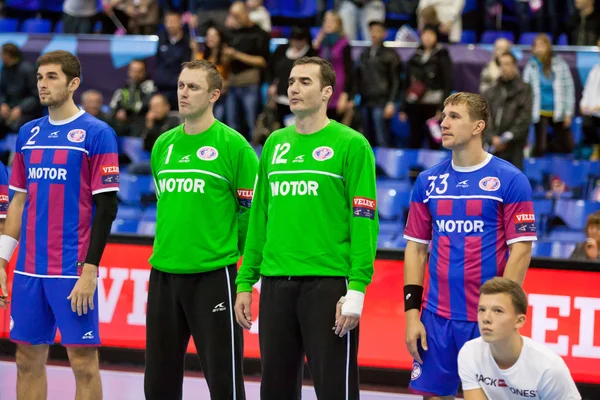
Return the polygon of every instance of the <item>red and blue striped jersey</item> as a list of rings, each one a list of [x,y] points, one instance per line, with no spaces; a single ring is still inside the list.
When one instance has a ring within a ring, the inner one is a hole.
[[[424,298],[424,308],[442,317],[454,320],[477,321],[477,308],[481,285],[496,276],[502,276],[508,259],[509,245],[516,242],[537,240],[531,186],[524,174],[511,164],[489,154],[484,162],[476,166],[467,168],[454,166],[449,159],[421,173],[417,179],[412,194],[409,215],[404,235],[407,240],[430,245],[429,279]]]
[[[6,217],[9,204],[8,171],[4,164],[0,162],[0,219],[5,219]]]
[[[82,111],[67,120],[53,121],[45,117],[27,123],[19,131],[10,182],[10,188],[15,191],[28,193],[22,218],[22,226],[16,271],[37,276],[75,276],[80,274],[76,263],[85,261],[89,244],[94,204],[92,196],[98,193],[119,190],[118,146],[115,132],[105,123]]]

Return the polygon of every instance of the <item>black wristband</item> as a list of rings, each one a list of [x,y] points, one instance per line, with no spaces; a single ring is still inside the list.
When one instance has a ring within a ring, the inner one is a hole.
[[[421,306],[423,291],[423,286],[417,285],[405,285],[404,290],[405,312],[414,309],[420,310]]]

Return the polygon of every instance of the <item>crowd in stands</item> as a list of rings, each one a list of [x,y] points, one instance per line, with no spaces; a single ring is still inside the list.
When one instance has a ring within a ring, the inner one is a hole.
[[[276,0],[234,2],[227,0],[157,1],[144,0],[5,0],[2,11],[7,18],[42,17],[52,21],[54,31],[82,34],[158,34],[155,69],[149,72],[145,60],[133,60],[128,67],[128,78],[110,99],[104,99],[99,91],[88,90],[81,97],[82,108],[111,125],[120,137],[142,138],[144,149],[149,152],[160,133],[182,123],[177,111],[177,80],[182,62],[194,59],[207,59],[215,64],[226,82],[215,108],[215,116],[246,136],[257,147],[275,130],[294,123],[287,97],[287,78],[294,61],[304,56],[317,55],[330,61],[336,72],[336,86],[328,111],[329,117],[362,131],[375,148],[440,149],[441,137],[439,125],[444,99],[453,92],[453,63],[448,50],[448,44],[464,42],[463,25],[474,25],[463,16],[473,2],[461,0],[360,0],[315,1],[313,21],[323,22],[321,28],[313,29],[305,21],[282,30],[278,21],[291,22],[274,14]],[[495,40],[493,57],[481,72],[480,93],[487,99],[492,111],[484,142],[487,150],[524,170],[526,147],[531,157],[540,158],[553,153],[571,154],[577,149],[579,159],[594,160],[600,159],[600,59],[587,78],[582,98],[576,98],[574,81],[567,62],[552,50],[561,34],[565,34],[569,45],[600,46],[600,7],[592,0],[548,0],[535,2],[486,0],[480,24],[488,28],[503,28],[502,15],[511,8],[519,22],[513,36],[518,39],[530,31],[536,31],[532,44],[532,54],[522,71],[512,49],[513,43],[505,38]],[[0,138],[15,132],[25,122],[42,115],[36,88],[35,67],[24,60],[18,47],[10,42],[2,46],[2,69],[0,75]],[[394,48],[382,45],[385,40],[406,37],[406,33],[418,42],[413,55],[404,63]],[[390,127],[392,119],[407,124],[409,134],[403,139],[392,134]],[[581,117],[583,140],[576,144],[570,127],[577,116]],[[353,59],[351,41],[358,39],[371,41],[358,57]],[[270,41],[286,31],[288,41],[271,52]],[[403,29],[392,16],[406,15]],[[135,166],[138,173],[147,172],[147,167]]]

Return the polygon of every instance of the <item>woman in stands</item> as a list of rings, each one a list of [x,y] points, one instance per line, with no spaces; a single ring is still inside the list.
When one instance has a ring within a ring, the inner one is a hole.
[[[421,148],[426,137],[430,148],[439,150],[441,137],[436,141],[426,127],[426,123],[434,125],[439,129],[439,123],[444,100],[449,96],[452,89],[453,66],[447,49],[438,42],[438,26],[432,25],[425,25],[421,32],[421,44],[407,63],[406,74],[406,98],[402,105],[399,116],[401,121],[405,122],[410,118],[410,132],[409,147],[414,149]]]
[[[588,216],[585,227],[586,241],[578,244],[570,257],[571,260],[584,261],[600,261],[600,254],[599,250],[600,246],[600,211],[598,211]]]
[[[207,31],[205,38],[205,42],[203,51],[197,51],[196,59],[201,60],[206,59],[215,65],[220,74],[223,79],[223,87],[221,91],[221,95],[214,107],[213,113],[215,118],[220,121],[224,121],[225,115],[225,109],[224,105],[226,101],[225,98],[227,90],[227,85],[230,66],[229,64],[223,56],[222,50],[225,43],[223,39],[224,39],[223,31],[215,26],[210,26]]]
[[[546,152],[559,153],[571,153],[575,146],[570,128],[575,109],[575,89],[573,79],[567,63],[558,55],[553,54],[551,39],[545,34],[539,34],[534,41],[532,55],[523,72],[523,80],[531,85],[533,96],[532,116],[535,128],[535,144],[531,154],[532,157],[542,157]],[[552,139],[548,142],[548,127],[552,127],[553,132]]]
[[[350,44],[344,33],[342,20],[339,14],[333,11],[327,11],[324,16],[323,25],[313,44],[320,57],[330,62],[333,66],[336,76],[336,82],[333,95],[328,105],[327,114],[329,118],[344,123],[349,123],[348,118],[349,113],[354,107],[352,88],[352,80],[354,63],[352,57]]]

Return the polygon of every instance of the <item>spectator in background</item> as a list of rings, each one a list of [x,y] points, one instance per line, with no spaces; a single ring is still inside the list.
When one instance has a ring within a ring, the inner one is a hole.
[[[163,133],[181,124],[180,118],[174,115],[170,115],[171,108],[168,100],[163,94],[155,94],[151,97],[149,110],[146,114],[145,119],[145,126],[142,134],[144,150],[151,152],[154,144],[159,136]]]
[[[172,109],[177,109],[177,83],[182,63],[192,60],[192,47],[190,43],[191,38],[183,28],[182,16],[178,12],[172,11],[167,11],[164,18],[165,30],[159,33],[159,38],[156,65],[154,73],[154,84],[157,90],[165,95],[169,101]]]
[[[125,0],[126,10],[129,17],[129,24],[128,29],[130,34],[141,35],[152,35],[156,34],[156,30],[159,20],[159,6],[157,0]]]
[[[495,41],[494,48],[493,58],[484,68],[481,73],[479,91],[482,94],[495,85],[501,74],[501,70],[500,66],[499,57],[504,54],[511,52],[512,43],[508,40],[504,38],[500,38]]]
[[[128,7],[129,0],[102,0],[103,13],[98,16],[102,24],[101,34],[113,34],[121,28],[128,29],[130,18]]]
[[[396,103],[399,99],[401,76],[403,72],[402,63],[396,49],[383,47],[383,42],[386,36],[386,29],[384,23],[374,21],[369,24],[371,41],[372,45],[364,50],[360,56],[356,70],[356,86],[361,98],[361,108],[363,120],[363,132],[373,146],[392,147],[391,138],[389,132],[389,121],[396,113]]]
[[[268,10],[263,6],[263,0],[246,0],[246,4],[248,8],[249,12],[249,16],[250,20],[260,27],[263,30],[270,33],[272,28],[270,14]]]
[[[598,63],[591,70],[587,78],[580,103],[580,110],[582,117],[583,145],[587,147],[595,147],[592,158],[597,160],[600,156],[599,152],[600,136],[600,63]],[[598,45],[600,48],[600,39],[598,39]]]
[[[294,62],[303,57],[313,57],[318,55],[312,46],[312,40],[309,28],[307,26],[303,27],[296,26],[292,28],[290,39],[287,43],[279,45],[273,54],[269,63],[267,78],[270,85],[268,93],[270,98],[276,103],[277,113],[280,126],[285,126],[293,124],[294,119],[290,109],[287,91],[288,87],[288,79]],[[289,121],[292,123],[285,123]]]
[[[465,5],[465,0],[420,0],[417,13],[420,14],[421,10],[428,6],[434,6],[437,12],[437,15],[441,22],[438,31],[442,34],[448,35],[450,43],[460,43],[462,35],[462,11]]]
[[[196,58],[200,60],[204,59],[209,61],[215,65],[220,74],[223,79],[223,85],[218,101],[214,104],[213,111],[214,117],[220,121],[224,121],[225,113],[226,95],[228,87],[228,79],[230,71],[230,65],[223,53],[223,49],[225,45],[224,38],[224,34],[222,30],[216,26],[210,26],[206,32],[203,52],[198,50]]]
[[[82,108],[89,114],[104,122],[111,124],[110,121],[111,117],[102,111],[103,101],[103,95],[97,90],[91,89],[84,92],[81,97]]]
[[[250,20],[247,7],[244,2],[238,1],[232,4],[227,21],[228,27],[231,31],[231,47],[225,46],[223,50],[226,62],[230,63],[231,67],[229,79],[229,89],[226,101],[227,115],[227,125],[240,133],[247,131],[241,128],[245,122],[249,133],[246,137],[251,139],[255,123],[262,103],[260,91],[260,86],[262,82],[262,75],[267,66],[267,61],[270,55],[270,38],[269,34],[256,25]],[[236,112],[241,106],[243,113]]]
[[[341,0],[339,7],[339,15],[343,22],[344,31],[348,40],[358,40],[358,27],[361,30],[362,40],[366,40],[370,37],[369,30],[369,23],[373,21],[385,23],[385,6],[383,1],[379,0]]]
[[[192,23],[196,29],[196,34],[199,36],[205,36],[208,28],[215,25],[220,26],[224,26],[227,17],[229,13],[229,9],[233,1],[231,0],[190,0],[191,7],[190,12],[194,13]],[[177,109],[178,107],[173,108]]]
[[[534,41],[531,58],[525,67],[523,74],[523,80],[531,85],[533,94],[532,115],[535,126],[535,144],[531,154],[532,157],[542,157],[547,151],[555,153],[572,153],[574,146],[573,138],[570,128],[575,109],[575,87],[569,67],[562,57],[553,54],[552,45],[549,37],[545,34],[539,34]],[[547,141],[547,126],[552,126],[553,130],[552,141]]]
[[[94,26],[98,12],[97,5],[97,0],[65,0],[63,7],[63,33],[68,34],[90,34],[94,32]]]
[[[115,122],[115,130],[119,136],[139,136],[141,127],[143,123],[150,99],[156,89],[153,81],[147,78],[146,65],[144,60],[137,59],[130,62],[128,69],[128,78],[124,86],[114,92],[110,104],[113,118]]]
[[[39,100],[37,88],[36,69],[31,63],[24,61],[21,50],[14,43],[7,43],[2,46],[1,55],[3,64],[0,73],[0,138],[3,138],[8,133],[17,133],[23,124],[42,115],[42,109]]]
[[[426,25],[430,25],[437,26],[442,25],[438,17],[436,9],[432,4],[420,10],[418,15],[417,22],[418,30],[422,31]],[[438,42],[443,43],[448,43],[449,41],[448,34],[445,34],[438,31]]]
[[[511,163],[519,169],[523,170],[524,148],[527,142],[529,129],[531,122],[532,95],[530,86],[520,78],[517,61],[513,54],[505,53],[497,58],[500,68],[500,75],[495,85],[484,93],[483,96],[489,104],[491,117],[484,134],[484,141],[489,147],[489,152]]]
[[[326,11],[324,18],[323,26],[314,42],[314,46],[318,53],[319,57],[323,58],[331,63],[336,74],[336,79],[334,92],[328,104],[327,113],[328,117],[342,123],[348,123],[346,114],[353,109],[354,103],[352,95],[353,89],[352,77],[353,79],[354,63],[352,57],[350,44],[344,33],[343,22],[340,14],[332,11]]]
[[[600,10],[596,9],[594,4],[594,0],[576,0],[575,3],[577,10],[572,16],[568,24],[567,30],[569,41],[569,45],[582,46],[594,46],[600,39]]]
[[[600,261],[600,254],[599,250],[600,246],[600,211],[598,211],[588,216],[584,230],[586,237],[586,241],[578,244],[570,257],[570,260],[583,261]]]
[[[399,117],[402,122],[406,122],[410,115],[410,129],[409,148],[420,149],[426,136],[431,149],[439,149],[441,137],[436,141],[429,130],[424,131],[425,126],[431,124],[439,127],[444,100],[449,96],[452,89],[453,66],[448,50],[438,43],[438,27],[426,25],[421,33],[421,43],[407,64],[405,79],[406,94]]]

